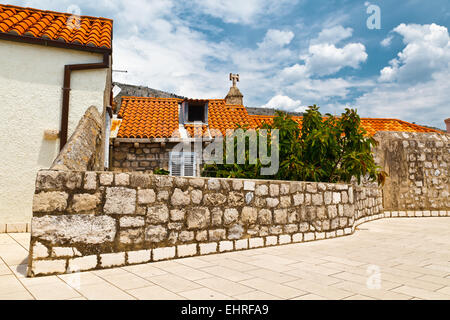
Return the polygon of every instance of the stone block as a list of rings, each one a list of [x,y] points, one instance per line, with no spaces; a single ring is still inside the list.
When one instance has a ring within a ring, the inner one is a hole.
[[[201,203],[203,198],[203,194],[201,190],[192,190],[191,193],[191,199],[193,204],[199,204]]]
[[[221,241],[219,244],[219,250],[220,252],[233,251],[234,246],[233,241]]]
[[[82,257],[71,259],[69,259],[68,270],[66,270],[70,273],[71,273],[90,270],[96,268],[98,263],[96,255],[91,255],[89,256]]]
[[[242,226],[238,224],[236,224],[234,225],[228,229],[228,239],[230,240],[234,240],[239,239],[243,236],[244,230]]]
[[[103,186],[111,186],[113,182],[114,178],[114,177],[113,173],[103,173],[99,175],[100,183]]]
[[[273,216],[273,220],[275,224],[285,224],[289,221],[287,221],[288,210],[286,209],[277,209],[279,210],[274,210]]]
[[[258,213],[258,223],[262,225],[270,225],[272,222],[272,214],[271,210],[267,209],[260,209]]]
[[[280,186],[277,184],[270,184],[269,191],[271,197],[278,197],[280,193]]]
[[[279,199],[277,198],[267,198],[266,201],[267,207],[272,208],[273,208],[277,207],[279,203]]]
[[[145,240],[150,242],[157,243],[164,241],[167,237],[167,230],[164,226],[158,225],[156,226],[151,226],[147,227],[145,234]]]
[[[153,249],[153,261],[158,261],[163,260],[170,259],[175,257],[176,249],[176,247],[175,246],[171,247],[157,248]]]
[[[243,181],[239,180],[233,180],[232,184],[233,188],[233,190],[239,191],[243,189]]]
[[[52,257],[59,257],[57,258],[64,257],[78,257],[83,255],[75,248],[73,247],[53,247],[52,250]]]
[[[45,192],[39,193],[34,195],[33,202],[33,209],[32,207],[33,212],[41,212],[45,213],[50,212],[59,212],[64,211],[67,207],[68,194],[64,192],[60,192],[54,191],[56,192]]]
[[[145,263],[150,261],[151,259],[151,250],[141,250],[137,251],[133,251],[127,252],[127,260],[128,264],[132,264]]]
[[[197,244],[190,244],[186,245],[178,245],[177,248],[177,253],[178,257],[185,257],[197,255]]]
[[[144,242],[144,228],[140,228],[138,229],[130,229],[120,230],[119,235],[119,239],[120,243],[129,245],[130,244],[140,244]]]
[[[226,203],[227,199],[227,196],[221,193],[210,193],[205,195],[204,196],[203,201],[205,205],[212,207],[215,207],[220,206]]]
[[[267,196],[268,194],[268,189],[267,185],[257,185],[255,190],[255,194],[258,196]]]
[[[208,240],[208,232],[205,230],[201,230],[203,231],[198,231],[197,230],[196,235],[195,237],[196,241],[200,242],[204,242]]]
[[[255,191],[256,185],[257,184],[253,181],[246,181],[248,180],[244,181],[244,187],[243,185],[244,191]]]
[[[145,225],[145,221],[143,217],[130,217],[126,216],[120,218],[120,227],[123,228],[138,227],[142,227]]]
[[[264,245],[264,239],[262,238],[250,238],[249,241],[249,246],[250,248],[254,248],[263,247]]]
[[[297,234],[293,234],[292,237],[292,242],[295,243],[302,242],[303,240],[303,234],[301,233],[295,233]]]
[[[84,182],[84,189],[87,190],[96,190],[97,188],[97,173],[93,172],[87,172],[85,173]]]
[[[276,236],[267,236],[265,239],[265,244],[266,246],[270,246],[277,245],[278,243],[278,237]]]
[[[32,262],[32,272],[34,276],[43,275],[58,274],[65,273],[66,269],[66,260],[36,260]]]
[[[207,186],[209,190],[220,190],[221,184],[220,185],[220,180],[216,179],[209,179],[207,182]]]
[[[179,234],[179,238],[178,236],[179,241],[183,242],[187,242],[195,240],[194,239],[194,232],[192,231],[181,231]]]
[[[170,210],[170,220],[173,221],[184,221],[185,217],[185,210],[183,209],[173,209],[175,210]]]
[[[214,243],[207,243],[199,244],[200,252],[200,254],[207,254],[216,253],[217,251],[217,243],[213,242]]]
[[[100,202],[100,199],[98,195],[86,194],[75,194],[73,198],[72,209],[74,212],[79,213],[84,212],[91,211],[97,208],[97,206]]]
[[[168,205],[163,204],[154,206],[148,208],[147,213],[147,219],[149,223],[154,224],[160,224],[165,223],[168,221],[169,217],[169,210],[167,206]]]
[[[196,229],[203,229],[209,226],[210,222],[210,212],[208,208],[204,207],[195,207],[188,211],[187,218],[186,223],[187,221],[187,227],[189,230]]]
[[[222,221],[223,213],[222,209],[218,208],[213,208],[211,211],[211,220],[212,226],[220,226],[222,225]]]
[[[186,206],[190,204],[190,196],[188,191],[184,192],[180,189],[176,188],[173,193],[171,199],[171,204],[174,206]]]
[[[248,249],[248,239],[239,239],[241,240],[236,240],[235,243],[235,249],[238,250]]]
[[[105,268],[109,267],[120,266],[125,265],[125,252],[121,252],[119,253],[115,253],[101,254],[100,257],[100,263],[101,267],[105,267]]]
[[[325,236],[325,232],[315,232],[315,238],[316,240],[320,240],[325,239],[326,235]]]
[[[55,244],[64,243],[75,243],[98,244],[102,244],[106,242],[112,242],[116,234],[116,220],[108,216],[78,215],[65,215],[61,216],[54,216],[32,217],[32,236]]]
[[[307,232],[309,233],[304,233],[304,241],[311,241],[315,240],[315,233],[313,232]]]
[[[134,214],[136,210],[136,190],[120,187],[112,187],[106,189],[106,201],[104,207],[104,212],[107,214]]]
[[[258,213],[257,209],[253,207],[244,207],[242,210],[241,217],[241,221],[245,224],[252,224],[256,223],[257,219]]]
[[[294,205],[297,206],[301,205],[305,202],[304,201],[305,198],[303,193],[298,193],[293,195]]]
[[[48,248],[41,243],[39,242],[37,242],[33,245],[32,254],[33,259],[46,258],[49,256],[49,252]]]
[[[27,223],[9,223],[5,225],[6,233],[26,233],[27,231]]]
[[[230,209],[225,209],[224,216],[224,224],[226,225],[230,225],[237,222],[239,217],[239,213],[236,209],[232,208],[228,208]]]
[[[289,235],[279,235],[279,244],[287,244],[292,242],[291,236]]]
[[[155,202],[156,200],[156,195],[154,190],[150,189],[143,189],[137,191],[138,201],[139,204],[151,204]]]

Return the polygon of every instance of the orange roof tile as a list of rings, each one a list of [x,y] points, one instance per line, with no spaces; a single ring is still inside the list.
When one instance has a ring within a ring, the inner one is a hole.
[[[47,40],[53,40],[73,44],[77,44],[92,47],[105,48],[112,49],[112,35],[113,21],[109,19],[85,16],[81,16],[75,20],[71,14],[48,11],[30,8],[25,8],[16,6],[0,4],[0,33],[5,33],[15,35],[26,38],[35,38]]]
[[[368,135],[372,136],[379,131],[388,131],[411,132],[440,132],[437,130],[421,126],[396,119],[374,118],[361,118],[361,126],[366,130]],[[274,116],[252,115],[253,120],[258,126],[262,126],[264,122],[271,124],[273,121]],[[300,129],[302,124],[302,117],[292,116],[293,120],[299,123]]]
[[[118,115],[122,120],[118,135],[119,138],[166,138],[175,137],[171,134],[176,132],[176,137],[179,137],[179,119],[178,104],[183,101],[182,99],[170,98],[122,97],[122,105]],[[204,101],[208,101],[208,126],[200,126],[189,124],[184,126],[190,137],[205,135],[208,128],[214,137],[214,130],[218,130],[224,136],[227,129],[235,129],[237,124],[243,125],[248,124],[255,128],[254,123],[243,106],[226,105],[225,99],[213,99]]]
[[[171,98],[122,97],[122,105],[118,117],[122,119],[117,138],[177,138],[181,137],[179,130],[179,103],[183,102],[183,99]],[[227,105],[224,99],[213,99],[204,101],[208,101],[208,125],[202,125],[186,124],[185,127],[189,137],[195,137],[208,135],[208,128],[210,133],[213,137],[217,129],[222,135],[226,135],[227,129],[235,129],[237,125],[245,126],[246,125],[250,128],[262,127],[263,122],[272,123],[274,116],[248,115],[246,107],[238,105]],[[424,127],[418,125],[395,119],[361,118],[361,125],[367,131],[368,135],[373,135],[379,131],[427,132],[439,132],[436,130]],[[297,122],[301,128],[303,117],[294,116],[293,120]]]

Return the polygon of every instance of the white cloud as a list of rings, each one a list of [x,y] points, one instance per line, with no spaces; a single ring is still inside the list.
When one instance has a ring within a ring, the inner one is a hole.
[[[279,0],[275,1],[271,0],[195,0],[194,3],[204,13],[223,20],[225,22],[230,23],[253,24],[257,22],[259,17],[266,14],[271,13],[279,12],[283,9],[285,9],[287,5],[293,5],[299,0]]]
[[[300,100],[295,100],[290,98],[290,97],[283,95],[277,95],[273,97],[264,105],[260,107],[263,108],[269,108],[288,111],[293,111],[302,112],[306,110],[306,107],[302,106],[302,104]]]
[[[333,27],[324,29],[319,33],[317,38],[311,40],[310,44],[320,44],[325,43],[332,44],[336,44],[343,40],[348,38],[352,36],[353,30],[352,28],[345,28],[341,25],[338,25]]]
[[[448,115],[442,112],[449,109],[450,93],[450,83],[449,79],[450,69],[450,40],[447,28],[434,24],[429,25],[401,24],[393,30],[402,36],[405,47],[388,65],[380,71],[379,83],[377,87],[356,99],[355,103],[366,116],[385,117],[395,117],[403,120],[425,124],[429,124],[439,127],[443,127],[443,121]]]
[[[380,42],[380,44],[384,47],[388,47],[390,46],[393,39],[393,36],[389,36],[387,37]]]
[[[450,39],[448,31],[446,27],[437,25],[433,23],[432,25],[401,24],[392,31],[401,35],[406,46],[402,51],[398,53],[397,58],[390,61],[390,65],[381,70],[379,80],[383,82],[387,82],[394,81],[416,83],[422,81],[426,81],[430,80],[433,73],[449,69],[450,61]]]
[[[302,57],[310,73],[321,76],[330,75],[335,73],[346,67],[358,68],[361,63],[366,61],[368,56],[365,50],[365,46],[360,43],[350,43],[341,48],[337,48],[334,44],[323,43],[319,44],[311,45],[308,50],[308,54],[303,56]]]
[[[286,31],[273,29],[269,29],[266,34],[265,37],[262,42],[257,45],[261,48],[271,48],[282,47],[287,45],[291,42],[294,37],[294,33],[291,31]]]

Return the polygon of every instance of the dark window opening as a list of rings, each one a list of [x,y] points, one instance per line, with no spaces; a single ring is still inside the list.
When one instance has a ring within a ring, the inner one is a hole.
[[[205,123],[205,104],[203,103],[197,103],[189,102],[188,107],[188,116],[187,118],[188,122],[200,122]]]

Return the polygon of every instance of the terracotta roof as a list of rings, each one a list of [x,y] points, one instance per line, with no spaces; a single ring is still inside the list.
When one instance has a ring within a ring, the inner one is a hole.
[[[389,131],[412,132],[435,132],[439,133],[439,131],[437,130],[421,126],[396,119],[376,118],[361,118],[361,126],[367,131],[368,135],[372,136],[379,131]],[[259,127],[265,122],[272,123],[274,116],[269,116],[251,115],[254,121]],[[303,117],[292,116],[294,121],[298,122],[300,127],[301,127]]]
[[[176,132],[176,137],[178,137],[179,120],[178,105],[183,99],[169,98],[135,97],[122,97],[122,106],[118,115],[122,120],[118,134],[118,138],[166,138],[175,137],[171,134]],[[214,130],[219,130],[222,135],[225,135],[227,129],[235,129],[237,124],[251,124],[251,128],[256,126],[243,106],[226,105],[224,99],[212,99],[204,101],[208,101],[208,126],[195,126],[191,124],[184,125],[189,136],[193,137],[202,133],[206,134],[208,128],[213,135]]]
[[[178,130],[179,126],[178,105],[183,100],[172,98],[156,98],[134,97],[122,97],[122,105],[118,117],[123,119],[122,120],[117,137],[122,138],[167,138],[172,137],[174,132],[176,136],[180,136]]]
[[[76,44],[91,47],[106,48],[111,49],[112,45],[112,33],[113,21],[109,19],[84,16],[80,16],[78,20],[73,19],[72,14],[47,11],[30,8],[25,8],[16,6],[0,4],[0,33],[4,33],[19,36],[25,38],[32,38],[57,41],[70,44]]]
[[[122,120],[117,137],[122,138],[162,138],[181,137],[179,130],[179,103],[183,102],[183,99],[171,98],[133,97],[122,97],[122,106],[118,115]],[[214,130],[219,130],[222,135],[226,134],[227,129],[235,129],[237,125],[246,126],[253,128],[260,127],[264,122],[272,123],[274,116],[248,115],[245,107],[238,105],[227,105],[224,99],[203,100],[208,102],[208,126],[204,125],[185,124],[185,129],[190,137],[205,135],[209,133],[214,134]],[[439,132],[436,130],[424,127],[418,125],[395,119],[360,118],[362,126],[368,133],[368,135],[373,135],[379,131],[427,132]],[[298,116],[291,117],[301,126],[303,118]]]

